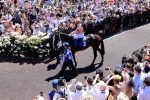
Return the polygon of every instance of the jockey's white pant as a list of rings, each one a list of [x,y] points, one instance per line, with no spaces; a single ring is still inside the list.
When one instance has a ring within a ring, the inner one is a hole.
[[[74,39],[83,38],[84,38],[84,34],[74,34],[74,37],[73,35]]]

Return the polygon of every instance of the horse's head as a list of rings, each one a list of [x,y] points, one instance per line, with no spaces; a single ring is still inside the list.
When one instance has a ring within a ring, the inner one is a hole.
[[[60,32],[57,34],[58,35],[59,39],[54,41],[58,41],[58,48],[60,48],[62,45],[63,42],[68,42],[68,43],[71,43],[71,41],[73,41],[73,37],[68,35],[68,34],[62,33]],[[59,40],[59,41],[58,40]]]
[[[66,42],[70,43],[73,39],[73,37],[68,35],[68,34],[63,33],[59,33],[59,37],[62,42]]]

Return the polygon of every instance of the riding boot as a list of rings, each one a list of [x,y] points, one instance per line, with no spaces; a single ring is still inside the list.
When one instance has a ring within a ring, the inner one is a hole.
[[[78,52],[80,45],[80,41],[78,37],[77,41],[77,45],[76,49]]]

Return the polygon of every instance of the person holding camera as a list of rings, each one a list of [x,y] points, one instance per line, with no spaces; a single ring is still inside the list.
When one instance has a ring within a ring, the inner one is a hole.
[[[68,100],[81,100],[82,97],[87,94],[85,90],[84,89],[83,84],[80,82],[75,82],[77,81],[73,79],[71,84],[68,86],[66,84],[66,92]],[[70,91],[70,88],[73,86],[75,86],[75,92]]]
[[[89,78],[86,78],[85,76],[85,90],[87,93],[88,94],[93,95],[91,96],[96,97],[95,92],[96,92],[94,88],[92,82],[93,84],[93,79]]]

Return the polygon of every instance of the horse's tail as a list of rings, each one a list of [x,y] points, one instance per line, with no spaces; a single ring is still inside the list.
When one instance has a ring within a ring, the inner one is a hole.
[[[101,47],[102,53],[104,56],[105,52],[104,41],[102,39],[101,43]]]

